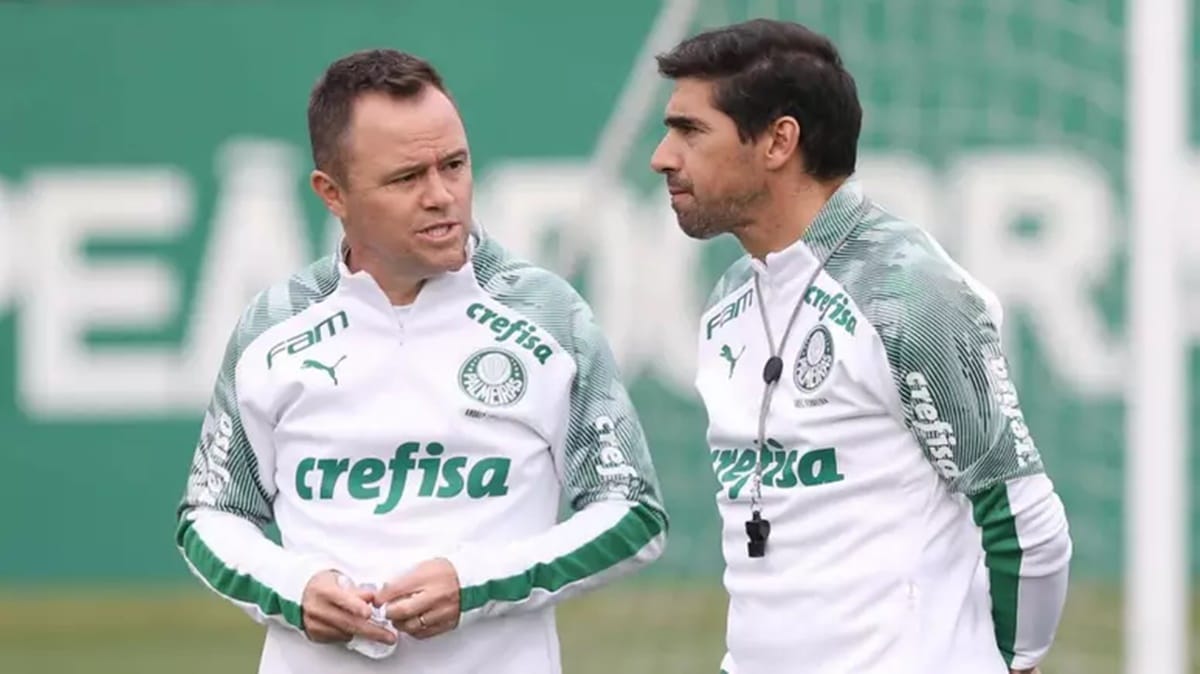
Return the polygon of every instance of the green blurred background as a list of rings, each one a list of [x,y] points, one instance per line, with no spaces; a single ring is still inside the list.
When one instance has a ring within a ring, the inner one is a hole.
[[[698,246],[680,235],[648,164],[667,88],[645,69],[657,40],[756,15],[798,19],[835,38],[858,81],[866,112],[861,173],[878,200],[930,227],[961,262],[996,290],[1007,307],[1007,337],[1029,423],[1068,509],[1076,549],[1067,618],[1045,674],[1119,672],[1123,643],[1125,301],[1126,113],[1124,3],[1116,0],[841,0],[559,3],[552,0],[478,1],[210,2],[0,2],[0,506],[0,673],[73,673],[254,671],[261,631],[239,612],[198,588],[171,543],[174,512],[226,332],[250,295],[327,250],[336,227],[307,188],[306,96],[325,64],[354,49],[388,45],[428,57],[441,69],[464,111],[476,167],[478,217],[509,246],[568,276],[594,304],[641,409],[674,521],[664,560],[636,578],[561,608],[566,672],[715,672],[723,649],[724,611],[713,481],[704,449],[704,417],[690,386],[694,323],[714,277],[738,252],[728,240]],[[1194,458],[1200,414],[1200,272],[1189,271],[1181,314],[1192,345],[1188,379],[1187,401]],[[1185,227],[1184,264],[1200,269],[1200,226]],[[1200,518],[1192,505],[1191,570],[1200,573]],[[1191,110],[1200,80],[1192,68]]]

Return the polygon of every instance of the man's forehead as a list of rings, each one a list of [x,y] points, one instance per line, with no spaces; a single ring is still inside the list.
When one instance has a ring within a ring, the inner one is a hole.
[[[393,134],[400,136],[412,135],[417,136],[437,133],[451,135],[462,132],[462,124],[456,108],[438,92],[434,91],[411,98],[397,98],[376,94],[365,95],[355,102],[351,119],[351,129]]]
[[[674,108],[681,112],[686,111],[698,113],[708,110],[714,110],[712,103],[713,84],[707,81],[693,78],[684,78],[676,81],[668,103],[669,111]]]
[[[357,110],[348,135],[352,145],[365,150],[380,150],[387,149],[417,156],[423,159],[436,157],[440,159],[465,149],[466,143],[465,131],[455,108],[435,105],[424,105],[417,101],[389,101],[382,104],[377,100]]]
[[[665,119],[692,120],[711,127],[721,125],[727,120],[727,116],[713,104],[713,88],[711,83],[699,80],[679,80],[665,107]]]

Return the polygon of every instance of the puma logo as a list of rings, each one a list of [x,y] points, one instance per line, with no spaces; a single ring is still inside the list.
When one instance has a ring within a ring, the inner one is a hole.
[[[721,346],[720,357],[729,362],[729,372],[728,376],[731,378],[737,363],[737,362],[745,351],[744,345],[736,356],[734,356],[730,346],[726,344]]]
[[[334,365],[328,366],[314,359],[308,359],[303,361],[300,369],[316,369],[325,372],[331,379],[336,387],[339,383],[336,373],[336,369],[346,357],[343,355]]]

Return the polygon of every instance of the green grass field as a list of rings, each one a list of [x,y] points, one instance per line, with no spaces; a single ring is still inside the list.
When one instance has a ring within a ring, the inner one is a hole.
[[[201,591],[186,588],[169,590],[109,591],[85,590],[57,591],[53,597],[36,597],[25,591],[0,591],[0,672],[7,674],[228,674],[255,671],[261,632],[242,612]],[[723,649],[724,597],[719,586],[678,586],[630,582],[565,604],[558,614],[564,653],[564,670],[569,674],[715,673]],[[1119,596],[1113,590],[1078,584],[1073,587],[1059,641],[1049,662],[1043,668],[1045,674],[1119,674],[1121,659],[1121,618]],[[1192,612],[1200,616],[1200,598],[1198,594]],[[1200,643],[1200,630],[1194,630],[1192,643]],[[1192,672],[1200,674],[1200,661],[1194,660]]]

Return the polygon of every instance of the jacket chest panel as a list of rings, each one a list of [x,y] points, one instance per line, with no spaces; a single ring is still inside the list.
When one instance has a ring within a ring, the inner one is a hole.
[[[906,468],[903,429],[888,408],[881,386],[891,381],[890,368],[877,336],[846,294],[826,276],[810,288],[780,353],[782,368],[779,379],[768,395],[762,446],[759,441],[765,389],[764,370],[796,307],[783,292],[766,307],[773,340],[769,339],[751,282],[747,298],[735,291],[728,303],[742,302],[739,310],[706,340],[705,325],[701,327],[697,387],[709,414],[708,441],[710,457],[721,490],[719,500],[745,499],[755,465],[760,463],[764,499],[790,498],[825,500],[836,492],[854,493],[858,485],[887,479],[887,472]],[[792,297],[798,297],[802,289],[795,288]]]
[[[392,502],[384,494],[423,499],[504,496],[521,481],[543,479],[553,466],[546,429],[547,406],[539,401],[554,397],[564,381],[558,363],[542,362],[534,351],[500,339],[490,327],[464,319],[452,314],[403,329],[383,316],[350,314],[350,328],[339,339],[326,339],[275,365],[271,375],[271,411],[275,419],[276,481],[286,490],[294,489],[300,499],[340,498],[375,498],[383,508]]]

